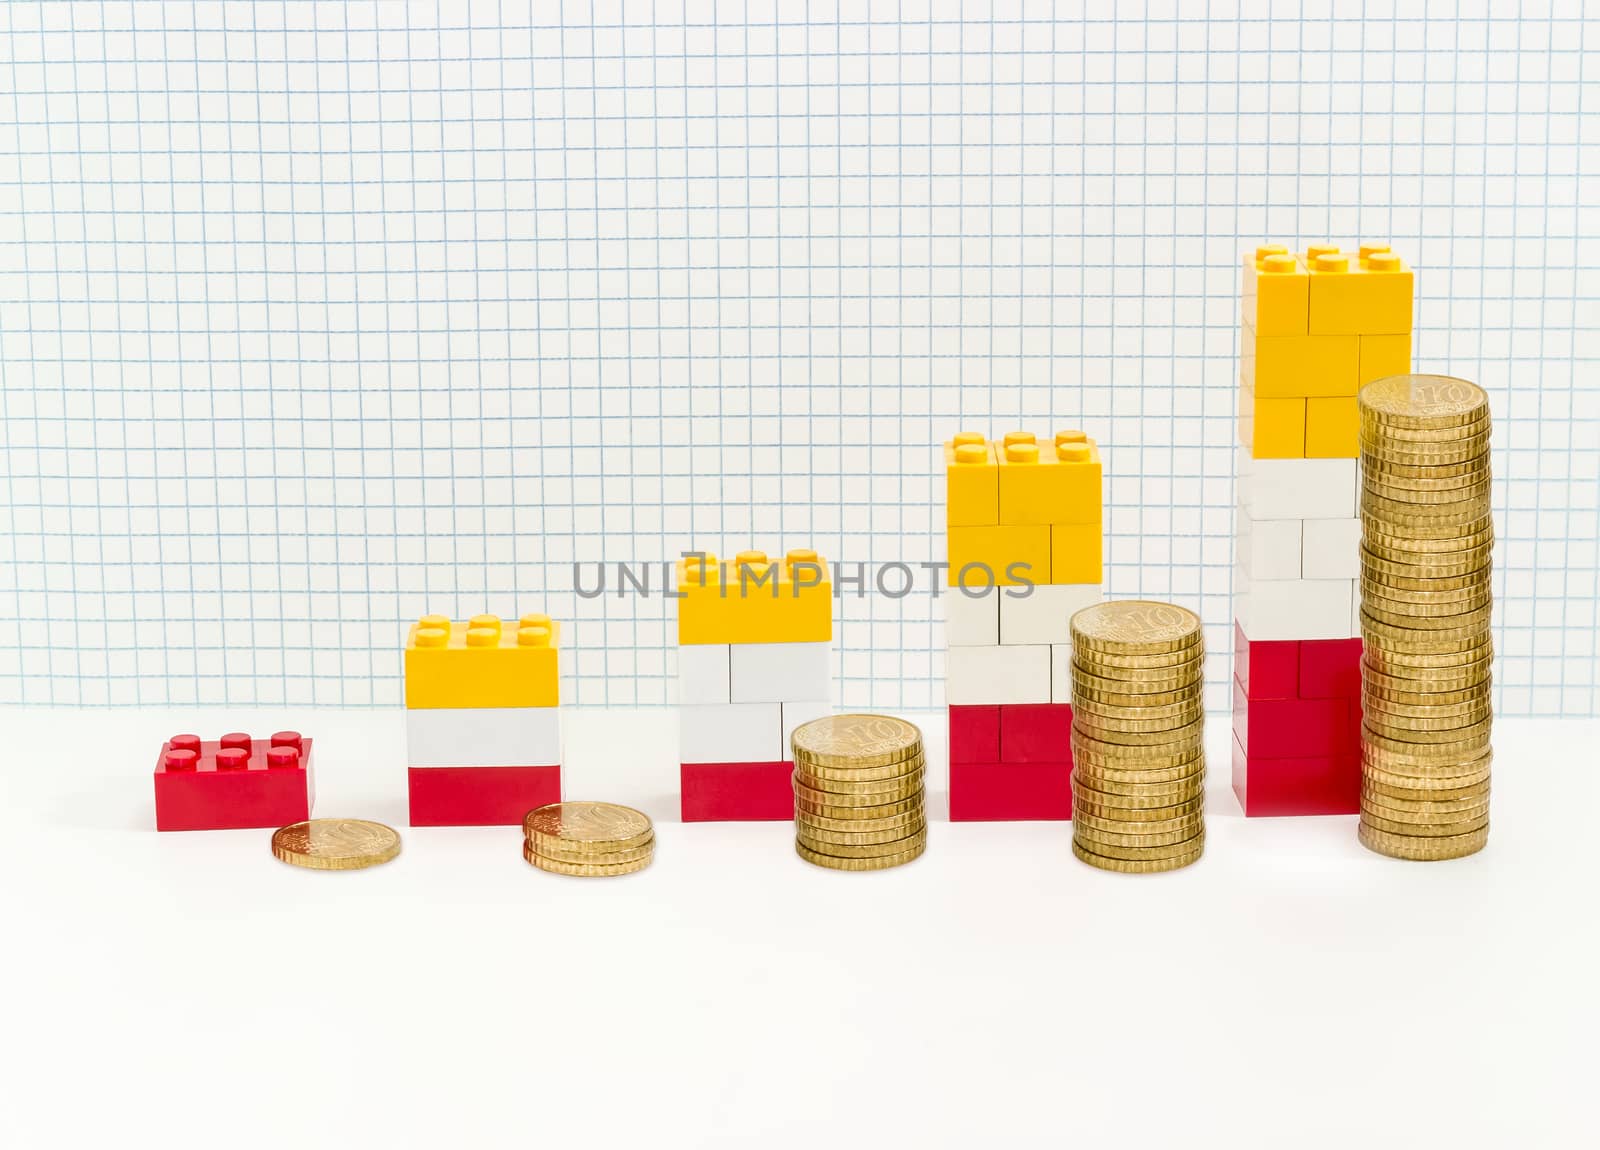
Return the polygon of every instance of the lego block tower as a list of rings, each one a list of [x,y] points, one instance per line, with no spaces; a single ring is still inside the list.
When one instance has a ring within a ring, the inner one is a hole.
[[[814,550],[796,550],[773,562],[763,551],[744,551],[728,562],[706,553],[688,556],[677,566],[681,806],[683,821],[792,820],[794,807],[790,737],[795,727],[831,712],[832,583],[827,566]]]
[[[442,615],[425,616],[410,628],[404,657],[410,822],[413,826],[464,825],[520,825],[529,810],[561,800],[561,726],[559,708],[558,626],[545,614],[528,614],[509,626],[491,614],[454,622]]]
[[[1070,618],[1075,611],[1102,599],[1102,468],[1097,445],[1081,431],[1063,431],[1042,442],[1029,432],[1012,432],[998,443],[964,432],[946,444],[948,577],[945,603],[950,747],[950,817],[955,820],[1067,819],[1071,817]]]
[[[1413,273],[1385,246],[1363,246],[1355,254],[1322,245],[1295,256],[1282,247],[1261,247],[1245,256],[1243,267],[1235,570],[1234,789],[1247,815],[1357,813],[1359,806],[1360,651],[1357,390],[1368,381],[1411,371]]]

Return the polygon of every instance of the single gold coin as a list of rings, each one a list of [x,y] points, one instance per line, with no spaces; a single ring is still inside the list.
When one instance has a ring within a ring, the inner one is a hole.
[[[857,798],[874,798],[878,796],[843,796],[847,801],[836,801],[835,797],[796,786],[796,811],[804,814],[839,820],[861,821],[886,817],[922,808],[926,805],[923,791],[919,788],[915,794],[882,803],[856,803]]]
[[[400,854],[401,842],[398,833],[384,824],[365,820],[329,818],[317,818],[287,825],[275,831],[271,838],[271,850],[274,857],[293,866],[310,869],[335,870],[363,869],[388,862]]]
[[[1205,834],[1203,828],[1183,841],[1157,846],[1142,847],[1132,846],[1121,846],[1085,837],[1082,831],[1075,827],[1073,841],[1099,856],[1129,860],[1147,860],[1180,857],[1191,852],[1204,841]]]
[[[1487,636],[1491,607],[1487,606],[1468,613],[1434,619],[1421,616],[1401,616],[1382,611],[1369,611],[1367,603],[1362,601],[1359,617],[1364,641],[1373,643],[1384,649],[1408,651],[1414,653],[1439,653],[1469,649],[1483,642]]]
[[[1101,869],[1118,873],[1133,874],[1159,873],[1180,869],[1197,861],[1203,854],[1204,844],[1203,837],[1189,852],[1164,858],[1127,859],[1109,857],[1095,852],[1081,844],[1075,838],[1072,843],[1072,849],[1075,856],[1087,864]]]
[[[1177,816],[1157,819],[1131,820],[1102,816],[1085,810],[1074,811],[1073,821],[1082,827],[1103,833],[1127,835],[1135,837],[1160,835],[1183,831],[1191,833],[1203,823],[1203,807],[1197,806],[1192,810]],[[1142,815],[1150,812],[1134,812]]]
[[[844,833],[858,833],[888,830],[899,830],[903,835],[911,826],[925,822],[925,807],[921,804],[906,811],[873,819],[837,819],[801,812],[796,815],[796,827],[808,827]]]
[[[1468,856],[1483,849],[1487,841],[1489,830],[1487,825],[1457,836],[1433,836],[1429,837],[1396,835],[1362,823],[1358,829],[1359,841],[1373,851],[1392,857],[1414,861],[1441,861]]]
[[[1202,635],[1200,620],[1194,613],[1171,604],[1141,600],[1107,601],[1080,609],[1071,618],[1070,623],[1074,652],[1099,651],[1120,655],[1169,654],[1201,645]]]
[[[1448,801],[1473,799],[1482,793],[1482,788],[1488,784],[1491,776],[1488,768],[1469,774],[1410,775],[1386,771],[1363,763],[1363,785],[1374,792],[1383,795],[1420,801],[1426,798]]]
[[[1075,689],[1072,698],[1073,713],[1075,717],[1082,714],[1109,720],[1152,720],[1170,718],[1190,721],[1202,708],[1200,691],[1192,690],[1177,694],[1173,702],[1115,703],[1101,701]],[[1138,695],[1127,697],[1137,699]]]
[[[853,857],[832,855],[811,848],[797,839],[796,852],[804,860],[824,868],[848,871],[867,871],[893,868],[915,860],[926,850],[927,842],[925,833],[913,841],[911,845],[899,852],[872,857]]]
[[[873,831],[844,831],[822,828],[810,823],[798,824],[797,837],[819,850],[830,852],[834,846],[873,847],[872,853],[883,853],[884,848],[891,844],[905,842],[915,835],[926,833],[926,819],[924,818],[910,824],[890,829]]]
[[[1117,785],[1132,784],[1154,784],[1195,780],[1204,774],[1204,760],[1201,755],[1175,766],[1163,767],[1147,770],[1104,767],[1095,762],[1080,759],[1073,762],[1074,770],[1080,773],[1088,786],[1101,790],[1113,790]]]
[[[1492,472],[1486,461],[1481,467],[1470,464],[1436,468],[1393,467],[1380,460],[1371,460],[1362,469],[1363,487],[1399,497],[1437,494],[1449,497],[1458,496],[1492,479]]]
[[[610,852],[642,845],[655,836],[650,818],[636,810],[613,803],[568,801],[549,804],[529,812],[524,819],[524,831],[528,843],[538,851],[548,842],[552,847],[570,852],[587,851]]]
[[[1073,646],[1072,661],[1090,673],[1109,678],[1131,677],[1141,673],[1147,673],[1158,677],[1174,671],[1184,674],[1198,673],[1197,669],[1203,671],[1205,660],[1204,646],[1202,641],[1165,653],[1137,653],[1125,654]]]
[[[1074,839],[1084,844],[1088,849],[1103,852],[1107,849],[1143,851],[1192,843],[1193,839],[1202,829],[1202,824],[1197,822],[1177,830],[1158,832],[1148,834],[1130,831],[1105,831],[1094,825],[1076,826]]]
[[[649,840],[637,846],[616,850],[596,851],[586,847],[573,848],[557,845],[548,840],[535,847],[531,844],[524,844],[544,858],[560,862],[581,864],[617,865],[646,859],[654,852],[655,842],[653,835]]]
[[[1439,730],[1409,728],[1401,732],[1390,723],[1387,730],[1378,729],[1369,718],[1363,724],[1361,735],[1364,742],[1387,751],[1417,754],[1420,747],[1426,746],[1428,753],[1438,757],[1473,758],[1488,746],[1492,727],[1492,717],[1484,717],[1468,725]]]
[[[795,763],[794,784],[833,795],[890,795],[897,792],[911,793],[922,789],[923,777],[926,773],[926,761],[919,755],[900,766],[868,766],[857,771],[839,766],[817,766],[812,763]]]
[[[1439,837],[1470,832],[1488,824],[1488,809],[1487,805],[1474,812],[1444,819],[1436,822],[1424,822],[1414,818],[1396,818],[1390,816],[1408,812],[1395,812],[1363,802],[1359,816],[1366,824],[1390,833],[1419,837]]]
[[[531,848],[525,842],[523,848],[524,859],[532,865],[547,872],[578,877],[598,877],[617,876],[635,873],[648,867],[653,859],[653,851],[634,861],[619,863],[579,863],[550,858]]]
[[[1370,698],[1387,705],[1409,705],[1422,707],[1461,706],[1477,702],[1487,703],[1491,697],[1492,682],[1488,670],[1481,671],[1471,680],[1453,680],[1443,677],[1433,677],[1399,680],[1367,670],[1362,676],[1363,698]],[[1467,684],[1458,686],[1457,681]]]
[[[1494,651],[1491,637],[1486,633],[1470,645],[1462,646],[1453,643],[1446,651],[1415,653],[1384,647],[1363,648],[1363,661],[1367,668],[1399,678],[1417,675],[1431,675],[1442,671],[1454,675],[1467,674],[1479,665],[1486,665],[1492,662]]]
[[[1463,598],[1470,597],[1469,592],[1488,587],[1492,580],[1492,570],[1487,566],[1479,566],[1457,574],[1442,574],[1430,569],[1407,565],[1386,565],[1391,569],[1377,570],[1364,559],[1360,579],[1381,589],[1380,594],[1388,594],[1392,591],[1436,594],[1441,592]]]
[[[1176,709],[1190,707],[1201,698],[1203,687],[1201,680],[1170,689],[1146,692],[1111,691],[1086,683],[1075,677],[1072,687],[1074,705],[1089,704],[1107,713],[1112,709],[1117,713],[1125,713],[1130,710],[1152,713],[1170,708]]]
[[[1466,577],[1492,577],[1492,543],[1461,551],[1409,553],[1397,556],[1393,553],[1381,554],[1363,543],[1359,552],[1362,572],[1372,580],[1392,583],[1396,580],[1408,581],[1397,585],[1406,586],[1412,581]]]
[[[1367,384],[1358,391],[1358,408],[1364,419],[1368,417],[1396,427],[1428,428],[1456,426],[1488,419],[1488,396],[1480,387],[1467,381],[1442,375],[1412,374],[1383,378]]]
[[[1487,804],[1491,793],[1490,779],[1486,778],[1470,787],[1462,788],[1458,798],[1440,799],[1432,792],[1410,788],[1385,787],[1363,778],[1362,799],[1392,810],[1409,812],[1421,815],[1458,815]]]
[[[1444,481],[1453,480],[1469,482],[1490,471],[1490,461],[1487,452],[1480,452],[1459,462],[1401,462],[1389,457],[1366,452],[1361,457],[1361,469],[1364,474],[1371,474],[1383,481]]]
[[[1084,755],[1098,758],[1109,765],[1118,766],[1149,765],[1163,766],[1189,759],[1203,747],[1203,726],[1198,723],[1183,725],[1169,732],[1140,736],[1137,741],[1125,742],[1108,740],[1073,723],[1069,733],[1075,757],[1081,750]]]
[[[1080,683],[1100,691],[1112,693],[1146,694],[1177,690],[1203,682],[1205,667],[1203,656],[1182,664],[1152,667],[1110,667],[1087,663],[1075,657],[1070,662],[1073,683]]]
[[[1193,810],[1203,809],[1204,784],[1198,781],[1181,791],[1159,794],[1150,794],[1101,791],[1084,786],[1081,780],[1074,780],[1074,809],[1110,818],[1121,818],[1137,812],[1149,812],[1151,818],[1168,818]]]
[[[838,843],[827,841],[808,833],[803,826],[797,824],[796,841],[812,850],[840,858],[870,858],[899,853],[926,839],[926,825],[904,831],[897,839],[865,843]]]
[[[791,742],[798,766],[801,757],[814,766],[865,769],[899,763],[922,746],[922,735],[917,727],[899,718],[870,714],[846,714],[823,717],[804,724],[794,730]]]

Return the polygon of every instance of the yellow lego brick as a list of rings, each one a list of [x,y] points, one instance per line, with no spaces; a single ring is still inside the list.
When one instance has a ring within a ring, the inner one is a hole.
[[[1358,389],[1360,339],[1355,336],[1258,336],[1247,324],[1242,330],[1241,373],[1257,397],[1282,398],[1290,397],[1355,395]]]
[[[1241,385],[1240,425],[1241,441],[1255,458],[1303,458],[1305,453],[1306,407],[1310,401],[1304,398],[1256,397],[1250,387]]]
[[[944,445],[944,455],[947,474],[947,525],[992,525],[999,522],[998,478],[994,450],[979,433],[960,433]]]
[[[1307,334],[1309,312],[1308,277],[1305,265],[1281,246],[1263,246],[1244,256],[1241,296],[1242,320],[1261,335],[1270,336]]]
[[[1100,524],[1056,524],[1051,527],[1051,583],[1059,584],[1103,583],[1103,532]]]
[[[1306,401],[1304,457],[1309,458],[1355,458],[1359,456],[1359,422],[1357,400],[1353,397],[1313,398]]]
[[[685,644],[824,642],[832,640],[832,582],[828,565],[814,550],[790,549],[781,561],[771,561],[763,551],[743,551],[732,560],[718,561],[714,555],[707,555],[703,564],[689,559],[681,560],[677,567],[678,643]]]
[[[1412,329],[1414,275],[1395,254],[1369,246],[1362,249],[1367,258],[1319,248],[1308,251],[1310,315],[1308,333],[1315,335],[1368,335],[1409,333]]]
[[[1364,385],[1374,380],[1396,375],[1409,374],[1411,370],[1411,334],[1365,335],[1359,336],[1359,384]]]
[[[405,698],[408,709],[459,708],[552,707],[559,705],[558,626],[547,615],[529,614],[507,627],[497,616],[483,615],[459,622],[440,615],[425,616],[410,628],[404,654]]]
[[[953,587],[979,587],[992,585],[1019,585],[1024,582],[1042,584],[1050,582],[1050,527],[1046,525],[1005,525],[983,526],[950,526],[948,533],[949,584]],[[1024,569],[1014,569],[1013,564],[1026,564]]]
[[[1082,431],[1059,431],[1050,443],[1040,444],[1030,435],[1026,441],[1019,437],[1027,433],[1011,433],[1008,444],[995,444],[999,481],[1000,523],[1007,525],[1036,525],[1060,522],[1086,523],[1102,521],[1102,469],[1097,446]]]

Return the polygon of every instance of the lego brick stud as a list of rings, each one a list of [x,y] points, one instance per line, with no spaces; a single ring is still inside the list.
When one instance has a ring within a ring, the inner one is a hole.
[[[299,767],[300,753],[298,747],[290,745],[276,745],[269,747],[267,754],[267,765],[269,769],[293,769]]]
[[[169,750],[164,757],[163,766],[166,771],[192,771],[196,769],[198,763],[199,753],[194,749],[179,749],[175,748]]]

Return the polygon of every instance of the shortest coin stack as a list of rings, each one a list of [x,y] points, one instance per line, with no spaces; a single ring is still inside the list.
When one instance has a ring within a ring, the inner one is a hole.
[[[915,860],[925,850],[927,838],[924,792],[925,758],[919,728],[902,720],[880,715],[850,714],[822,718],[797,727],[793,735],[796,851],[804,860],[830,869],[859,871],[885,869]]]
[[[560,874],[590,877],[628,874],[648,867],[653,859],[654,835],[651,820],[638,810],[614,804],[595,802],[558,802],[529,811],[524,820],[525,842],[523,850],[525,860],[538,868]]]
[[[1200,619],[1190,611],[1169,604],[1145,601],[1111,601],[1080,610],[1071,618],[1072,652],[1073,851],[1079,859],[1103,869],[1127,873],[1149,873],[1178,869],[1196,861],[1204,851],[1203,646]]]

